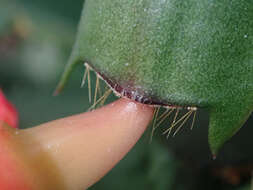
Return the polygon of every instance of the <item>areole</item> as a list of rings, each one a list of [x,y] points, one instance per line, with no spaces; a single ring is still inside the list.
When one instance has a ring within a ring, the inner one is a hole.
[[[213,154],[217,153],[218,149],[242,126],[253,110],[253,4],[251,0],[226,0],[222,1],[214,0],[128,0],[86,0],[84,7],[74,48],[65,72],[58,88],[58,92],[62,89],[74,66],[86,62],[112,87],[118,92],[125,96],[143,103],[166,106],[175,105],[186,107],[202,107],[208,109],[210,113],[209,141]]]

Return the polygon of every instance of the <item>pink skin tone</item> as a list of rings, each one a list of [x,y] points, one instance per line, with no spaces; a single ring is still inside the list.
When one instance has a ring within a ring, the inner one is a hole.
[[[5,134],[6,138],[0,138],[0,188],[12,187],[13,182],[17,184],[20,190],[46,189],[63,190],[82,190],[88,188],[104,176],[108,172],[124,157],[140,138],[151,120],[153,116],[153,108],[125,99],[119,99],[113,103],[94,111],[72,116],[43,124],[33,128],[22,130],[4,128],[0,131],[0,135]],[[14,171],[9,174],[9,178],[5,179],[1,178],[10,167]],[[16,188],[7,188],[11,190]],[[4,154],[1,153],[3,148]]]
[[[12,148],[11,141],[12,140],[11,135],[8,130],[7,127],[1,126],[0,133],[0,189],[7,190],[15,190],[19,189],[22,190],[31,189],[31,185],[28,180],[28,176],[24,166],[21,160],[17,156]]]

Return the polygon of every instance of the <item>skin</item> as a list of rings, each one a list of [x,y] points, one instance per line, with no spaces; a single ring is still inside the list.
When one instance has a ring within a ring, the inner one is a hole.
[[[0,189],[38,190],[43,189],[52,189],[71,190],[86,189],[103,177],[109,171],[122,159],[135,144],[142,135],[153,116],[153,108],[125,99],[121,99],[117,101],[97,110],[90,112],[68,117],[40,125],[36,127],[24,130],[12,129],[8,127],[2,127],[0,131],[0,150],[1,154],[0,161]],[[7,175],[9,177],[2,177]]]

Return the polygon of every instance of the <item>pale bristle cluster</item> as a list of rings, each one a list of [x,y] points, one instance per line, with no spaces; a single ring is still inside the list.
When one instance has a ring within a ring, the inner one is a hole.
[[[84,65],[86,69],[84,74],[81,86],[82,87],[86,84],[86,80],[88,84],[88,88],[89,102],[92,103],[91,108],[90,106],[89,110],[95,109],[97,107],[103,106],[108,98],[112,93],[112,89],[111,89],[107,86],[105,86],[101,87],[101,85],[100,80],[104,81],[103,80],[99,74],[95,72],[94,72],[96,75],[96,79],[94,92],[93,94],[92,91],[91,79],[91,75],[90,71],[93,71],[91,67],[86,63]],[[92,96],[94,94],[94,97],[92,101]]]
[[[169,138],[170,135],[175,136],[182,128],[187,121],[191,118],[192,118],[191,126],[190,129],[192,130],[194,126],[196,118],[197,107],[189,107],[187,108],[187,112],[180,116],[180,111],[184,110],[184,108],[182,107],[156,107],[155,110],[153,121],[152,129],[151,133],[150,142],[151,142],[155,131],[159,126],[167,120],[165,119],[169,120],[169,116],[173,116],[173,120],[172,121],[167,129],[163,131],[163,135],[166,135],[166,138]],[[166,109],[163,111],[161,111],[161,109]]]
[[[191,126],[190,129],[192,130],[194,126],[196,118],[197,107],[192,107],[170,106],[163,106],[149,105],[151,106],[155,106],[155,110],[153,120],[150,142],[151,142],[154,135],[155,130],[162,124],[166,121],[170,120],[170,116],[174,116],[173,117],[172,121],[169,127],[165,130],[164,129],[163,135],[166,135],[166,138],[169,138],[170,135],[175,136],[183,127],[186,122],[191,118],[192,118]],[[85,63],[84,65],[86,69],[83,78],[81,86],[83,87],[86,83],[86,80],[88,84],[88,88],[89,102],[93,105],[88,109],[91,110],[104,105],[106,101],[108,98],[112,93],[113,92],[116,96],[120,97],[122,96],[109,86],[107,83],[100,75],[100,74],[93,70],[89,65],[90,64]],[[91,75],[90,71],[94,71],[94,72],[96,76],[95,88],[96,89],[92,90],[91,79]],[[183,110],[187,110],[187,112],[180,116],[180,111],[182,111]],[[94,97],[92,101],[92,96],[94,93]],[[102,84],[100,81],[101,79],[103,82]]]

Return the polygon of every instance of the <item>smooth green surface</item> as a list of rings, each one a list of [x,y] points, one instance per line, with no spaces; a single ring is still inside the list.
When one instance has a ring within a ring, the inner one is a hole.
[[[252,111],[253,107],[253,0],[226,0],[222,1],[214,0],[119,0],[115,1],[107,0],[87,0],[84,7],[76,43],[65,74],[63,78],[66,80],[74,64],[88,62],[99,71],[122,86],[127,87],[143,95],[155,97],[164,102],[180,105],[194,106],[207,108],[210,112],[209,142],[214,155],[225,141],[229,139],[243,124]],[[64,79],[60,86],[60,88],[64,85]]]

